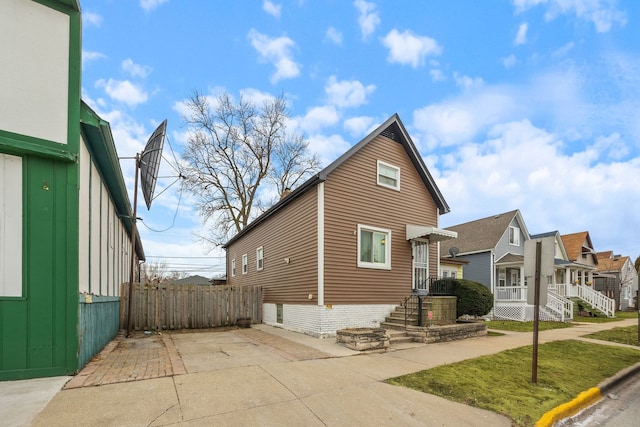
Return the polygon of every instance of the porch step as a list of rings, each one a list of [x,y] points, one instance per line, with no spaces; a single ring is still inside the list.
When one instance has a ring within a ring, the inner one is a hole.
[[[391,331],[405,331],[405,327],[404,320],[402,323],[396,322],[390,322],[386,321],[380,323],[380,327]],[[409,323],[406,324],[409,325]]]
[[[401,330],[389,330],[388,328],[387,332],[390,337],[390,346],[392,347],[399,344],[412,343],[414,338],[408,336],[404,330],[400,331]]]
[[[580,298],[573,297],[569,298],[574,302],[574,318],[579,315],[580,307],[578,306],[582,306],[585,311],[591,314],[591,316],[598,317],[607,317],[605,313],[598,309],[594,307],[590,304]]]

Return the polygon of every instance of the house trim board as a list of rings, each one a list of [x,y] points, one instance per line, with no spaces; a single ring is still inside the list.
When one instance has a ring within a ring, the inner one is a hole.
[[[317,232],[318,258],[317,262],[318,268],[318,297],[317,299],[320,306],[324,305],[324,266],[325,262],[324,257],[324,220],[325,222],[324,213],[325,215],[324,206],[324,182],[320,182],[317,186]]]

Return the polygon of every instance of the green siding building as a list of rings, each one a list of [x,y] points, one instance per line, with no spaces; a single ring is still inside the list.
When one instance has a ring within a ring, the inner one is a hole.
[[[131,207],[117,157],[109,125],[81,101],[81,24],[80,7],[77,0],[2,0],[0,4],[0,161],[0,380],[5,380],[73,374],[81,368],[116,335],[119,329],[120,284],[129,280],[130,256],[143,261],[144,256],[138,236],[135,252],[131,251]]]

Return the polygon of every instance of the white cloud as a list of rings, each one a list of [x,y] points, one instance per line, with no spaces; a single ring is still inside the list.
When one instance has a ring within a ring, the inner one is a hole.
[[[140,6],[147,12],[151,11],[155,9],[164,3],[168,2],[170,0],[140,0]]]
[[[268,0],[264,0],[263,3],[262,7],[265,12],[277,18],[279,18],[281,14],[281,10],[282,6],[278,4],[278,5],[274,4],[272,1]]]
[[[568,52],[574,48],[575,44],[572,40],[556,50],[552,53],[552,56],[556,58],[560,58],[566,56]]]
[[[148,66],[141,65],[134,63],[132,59],[128,58],[122,62],[121,66],[123,70],[133,77],[139,77],[144,79],[151,72],[152,68]]]
[[[260,107],[266,102],[270,102],[273,101],[275,97],[271,94],[267,92],[261,91],[259,89],[249,88],[244,89],[240,89],[240,93],[243,99],[247,101],[251,101],[255,106]]]
[[[343,34],[339,31],[333,27],[329,27],[326,32],[325,37],[328,40],[337,45],[341,45],[343,40]]]
[[[438,145],[455,145],[470,142],[480,133],[484,131],[493,124],[504,120],[519,111],[519,100],[510,93],[500,88],[491,88],[478,91],[447,101],[431,105],[415,110],[413,115],[414,125],[424,136],[427,147],[432,148]]]
[[[611,223],[624,223],[627,230],[639,229],[640,219],[631,213],[640,210],[640,187],[627,177],[640,175],[640,157],[613,162],[598,160],[596,152],[606,145],[611,151],[617,143],[616,135],[600,138],[580,152],[568,152],[566,145],[557,135],[536,127],[526,120],[496,124],[487,133],[487,137],[480,142],[466,144],[454,153],[437,160],[440,168],[436,170],[437,182],[453,212],[442,217],[443,227],[514,209],[520,209],[530,233],[538,233],[557,230],[564,234],[585,230],[589,231],[597,250],[618,249],[624,236],[616,236],[611,233]],[[611,209],[612,206],[625,206],[625,209]]]
[[[510,55],[502,59],[503,66],[508,69],[509,68],[511,68],[517,64],[517,59],[515,55],[513,54]]]
[[[531,80],[520,85],[488,85],[478,78],[473,79],[455,74],[456,82],[463,90],[456,96],[414,110],[414,126],[422,132],[426,146],[431,147],[463,144],[474,140],[489,128],[497,123],[529,119],[535,121],[546,120],[552,129],[561,129],[564,135],[575,133],[574,137],[583,137],[586,132],[592,131],[594,121],[606,114],[600,107],[590,104],[583,94],[588,90],[584,78],[579,71],[568,69],[560,71],[541,73]]]
[[[439,69],[430,69],[429,73],[433,82],[446,81],[446,77],[443,72]]]
[[[344,127],[351,136],[356,137],[362,137],[370,132],[376,124],[373,118],[368,116],[362,116],[358,117],[353,117],[345,120],[343,124]]]
[[[367,2],[363,0],[354,0],[354,5],[359,12],[358,23],[360,27],[363,40],[366,40],[375,30],[381,21],[375,4]]]
[[[82,14],[82,18],[83,26],[86,27],[100,27],[103,21],[103,17],[100,15],[96,13],[90,12],[83,12]]]
[[[526,22],[521,24],[520,23],[514,43],[516,45],[522,45],[526,43],[527,41],[527,35],[528,25]]]
[[[82,53],[82,61],[83,65],[90,62],[102,59],[106,59],[104,58],[108,57],[104,54],[99,52],[91,51],[87,51],[83,50]]]
[[[442,47],[432,38],[425,36],[414,35],[411,31],[404,31],[402,34],[393,28],[382,40],[383,45],[389,49],[389,54],[386,60],[391,63],[398,63],[404,65],[410,65],[414,68],[424,65],[426,57],[432,55],[439,55],[442,51]]]
[[[465,75],[461,75],[457,73],[454,73],[454,77],[456,85],[466,90],[469,89],[483,87],[484,83],[483,79],[479,77],[473,78]]]
[[[626,25],[627,21],[627,16],[625,12],[617,9],[615,1],[601,0],[512,0],[518,14],[542,4],[546,7],[545,18],[548,21],[552,20],[561,15],[574,15],[579,19],[593,23],[597,32],[601,33],[608,32],[616,24],[622,27]]]
[[[356,107],[367,103],[367,96],[374,92],[377,86],[373,85],[364,86],[360,81],[355,80],[347,81],[348,80],[337,81],[336,76],[331,76],[325,88],[325,92],[327,93],[329,102],[331,104],[341,108],[348,107]]]
[[[343,154],[353,145],[344,140],[342,136],[335,134],[331,135],[313,134],[307,138],[309,145],[309,149],[313,152],[319,155],[323,167],[326,166]]]
[[[96,87],[104,88],[105,91],[110,98],[126,104],[132,107],[147,101],[148,96],[143,88],[127,80],[122,81],[111,79],[106,80],[102,79],[96,82]]]
[[[254,29],[251,29],[248,35],[249,40],[260,56],[261,60],[271,63],[276,67],[276,71],[271,77],[271,83],[274,84],[283,79],[288,79],[296,77],[300,74],[300,67],[293,59],[291,49],[295,46],[295,42],[289,38],[284,36],[276,38],[271,38],[268,36],[260,33]]]
[[[324,128],[332,126],[338,123],[340,118],[334,106],[317,106],[319,107],[314,107],[308,110],[304,117],[297,120],[298,126],[304,131],[308,133],[316,132]]]

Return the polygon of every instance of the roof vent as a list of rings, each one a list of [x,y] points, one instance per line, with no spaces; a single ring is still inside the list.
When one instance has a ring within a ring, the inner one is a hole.
[[[380,133],[382,134],[381,135],[392,140],[396,142],[400,142],[399,138],[396,131],[393,127],[394,126],[390,126]]]

